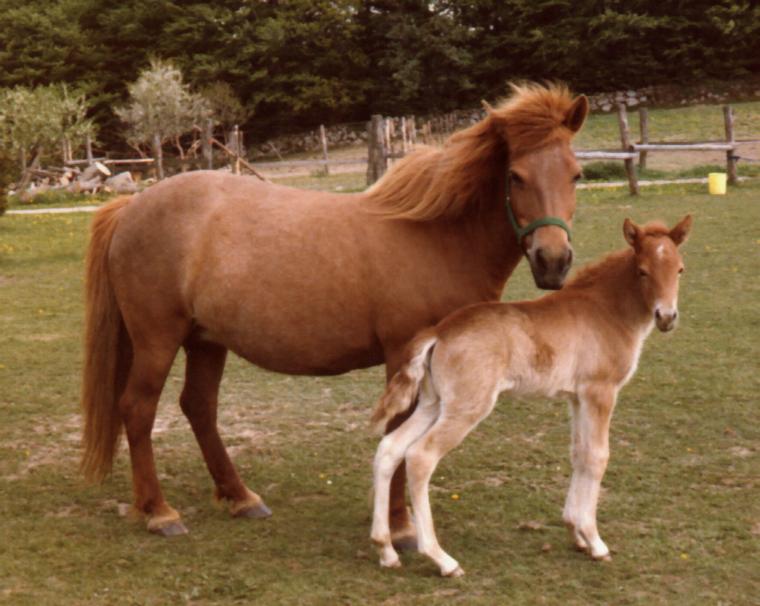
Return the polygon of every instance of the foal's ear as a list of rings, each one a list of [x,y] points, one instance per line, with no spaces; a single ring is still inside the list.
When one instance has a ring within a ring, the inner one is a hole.
[[[623,234],[628,244],[635,248],[637,247],[639,241],[640,235],[640,229],[633,221],[628,218],[626,218],[623,225]]]
[[[669,235],[672,240],[677,246],[686,241],[692,225],[692,216],[688,213],[676,226],[671,229]]]
[[[567,113],[563,122],[564,125],[573,132],[578,132],[583,125],[589,112],[589,103],[588,98],[584,95],[579,95],[573,102]]]
[[[488,115],[493,115],[494,111],[494,108],[485,100],[481,100],[481,103],[483,107],[487,114]]]

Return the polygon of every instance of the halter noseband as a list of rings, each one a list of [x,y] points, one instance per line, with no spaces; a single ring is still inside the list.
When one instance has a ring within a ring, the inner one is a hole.
[[[571,230],[564,220],[560,218],[548,216],[537,219],[533,221],[524,227],[520,227],[512,210],[510,193],[511,189],[511,179],[508,178],[507,183],[506,206],[509,219],[517,238],[518,244],[521,244],[523,238],[537,229],[544,226],[555,226],[559,227],[565,231],[570,242],[571,240]]]

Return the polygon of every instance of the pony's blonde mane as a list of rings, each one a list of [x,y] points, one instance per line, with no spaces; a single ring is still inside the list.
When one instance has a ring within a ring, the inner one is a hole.
[[[455,217],[479,205],[487,194],[493,192],[501,171],[506,172],[507,156],[514,158],[558,141],[569,141],[574,133],[564,124],[574,99],[565,85],[511,84],[512,95],[494,108],[488,107],[488,114],[484,119],[470,127],[455,133],[440,148],[422,147],[400,160],[376,183],[365,192],[365,197],[373,210],[387,217],[423,221]]]

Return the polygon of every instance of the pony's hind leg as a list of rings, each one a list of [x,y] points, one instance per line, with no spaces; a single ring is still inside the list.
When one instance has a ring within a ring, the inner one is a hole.
[[[389,522],[389,502],[392,478],[409,446],[423,434],[434,421],[438,414],[437,398],[433,397],[428,399],[422,397],[413,415],[395,430],[384,437],[380,443],[374,461],[374,506],[371,539],[378,549],[380,557],[380,565],[384,567],[397,567],[401,565],[398,555],[392,543]]]
[[[227,452],[218,431],[217,422],[218,394],[226,359],[227,349],[221,345],[191,337],[185,344],[187,357],[185,382],[180,399],[180,405],[192,428],[205,460],[208,469],[216,485],[216,497],[229,503],[231,514],[236,517],[260,518],[269,517],[271,512],[259,495],[251,491],[244,485]]]
[[[119,402],[119,409],[125,428],[129,447],[133,478],[134,504],[135,510],[146,517],[148,530],[164,536],[183,534],[187,532],[180,519],[179,513],[168,505],[162,494],[156,472],[151,438],[159,397],[177,350],[141,346],[136,344],[133,347],[133,358],[125,388]]]

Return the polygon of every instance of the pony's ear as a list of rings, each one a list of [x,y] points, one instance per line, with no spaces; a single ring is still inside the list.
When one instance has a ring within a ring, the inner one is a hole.
[[[485,100],[481,100],[481,103],[484,109],[488,115],[493,115],[494,111],[494,108]]]
[[[691,229],[692,223],[692,216],[688,213],[677,225],[670,230],[669,235],[673,242],[678,246],[685,242]]]
[[[589,103],[588,98],[584,95],[579,95],[573,102],[567,113],[563,122],[564,125],[573,132],[578,132],[582,127],[589,112]]]
[[[633,221],[628,218],[626,218],[623,225],[623,234],[626,240],[631,247],[637,248],[640,238],[640,229]]]

